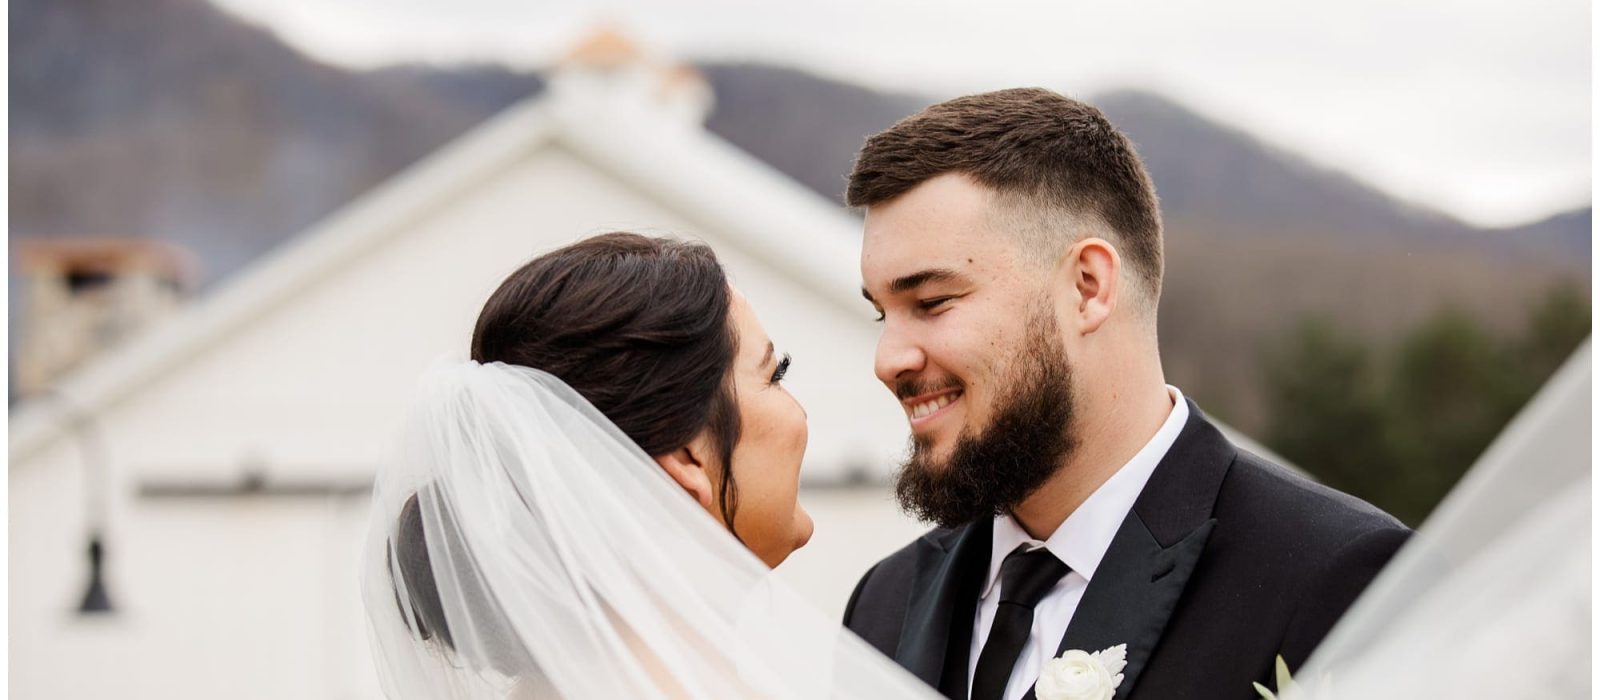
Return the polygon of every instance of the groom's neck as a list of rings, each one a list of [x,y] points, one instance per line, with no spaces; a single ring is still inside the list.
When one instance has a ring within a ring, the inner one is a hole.
[[[1077,393],[1073,430],[1078,442],[1051,478],[1012,511],[1012,515],[1029,535],[1040,540],[1048,539],[1095,491],[1134,457],[1160,429],[1173,407],[1157,357],[1154,362],[1130,362],[1096,375],[1112,379],[1097,387],[1084,386]]]

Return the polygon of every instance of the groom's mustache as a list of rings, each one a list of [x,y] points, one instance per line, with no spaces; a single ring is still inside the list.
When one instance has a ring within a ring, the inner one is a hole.
[[[911,398],[933,393],[955,389],[963,389],[963,383],[953,377],[932,381],[914,379],[898,380],[894,387],[894,394],[902,401]]]

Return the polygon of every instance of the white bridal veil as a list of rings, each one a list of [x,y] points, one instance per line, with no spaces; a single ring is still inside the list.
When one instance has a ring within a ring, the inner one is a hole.
[[[709,516],[641,450],[580,396],[551,375],[529,368],[461,361],[438,363],[425,377],[398,451],[378,475],[364,571],[363,590],[381,682],[389,698],[862,698],[936,698],[932,691],[803,601]]]
[[[1297,678],[1309,693],[1326,675],[1331,693],[1311,694],[1317,700],[1331,697],[1369,700],[1433,698],[1589,698],[1591,679],[1591,427],[1592,353],[1587,340],[1528,406],[1517,416],[1321,645]]]

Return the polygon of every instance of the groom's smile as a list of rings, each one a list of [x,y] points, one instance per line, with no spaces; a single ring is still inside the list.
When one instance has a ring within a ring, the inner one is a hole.
[[[973,417],[968,409],[968,386],[958,378],[950,376],[939,379],[923,379],[920,373],[902,377],[888,386],[896,396],[906,414],[913,437],[918,441],[930,447],[952,444],[959,436],[972,430],[967,424]]]
[[[938,419],[951,413],[952,407],[963,397],[963,392],[957,388],[938,392],[920,395],[901,401],[909,416],[913,430],[917,431],[928,426]]]

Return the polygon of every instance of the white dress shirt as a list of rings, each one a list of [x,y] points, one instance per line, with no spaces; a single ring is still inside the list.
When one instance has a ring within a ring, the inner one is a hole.
[[[1045,542],[1032,539],[1009,514],[998,516],[994,523],[990,565],[975,616],[968,670],[969,692],[980,653],[992,625],[1000,597],[1000,568],[1005,557],[1020,545],[1027,543],[1030,551],[1043,546],[1071,569],[1045,596],[1035,608],[1031,633],[1012,670],[1004,696],[1005,700],[1019,700],[1033,684],[1043,663],[1053,657],[1085,592],[1113,538],[1159,462],[1169,450],[1188,419],[1189,411],[1181,391],[1168,385],[1173,407],[1164,423],[1144,447],[1083,502]]]

